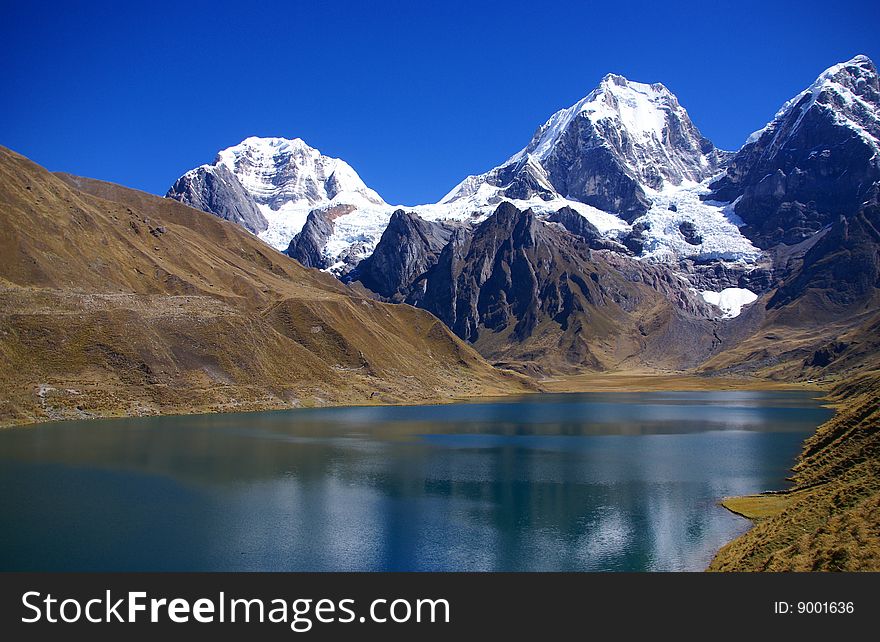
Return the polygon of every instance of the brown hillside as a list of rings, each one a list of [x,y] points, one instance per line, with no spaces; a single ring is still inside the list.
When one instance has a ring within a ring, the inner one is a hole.
[[[331,276],[306,268],[276,252],[239,227],[175,202],[100,181],[53,175],[9,149],[0,150],[0,425],[72,417],[274,408],[331,403],[412,402],[522,389],[524,380],[491,367],[430,314],[407,306],[382,304],[358,296]]]
[[[809,241],[801,257],[789,247],[785,253],[777,249],[776,265],[781,279],[774,291],[751,310],[766,313],[750,336],[735,336],[725,342],[720,352],[703,364],[702,369],[723,372],[748,372],[777,379],[818,378],[837,380],[845,376],[871,371],[879,366],[880,330],[880,195],[874,187],[871,198],[849,217],[839,217],[829,229]]]

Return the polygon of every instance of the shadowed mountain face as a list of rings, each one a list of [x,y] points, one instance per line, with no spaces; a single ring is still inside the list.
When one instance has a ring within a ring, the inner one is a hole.
[[[197,209],[212,213],[221,218],[240,225],[255,235],[267,230],[268,222],[239,180],[226,166],[202,166],[176,181],[167,193],[168,197],[186,204]]]
[[[666,264],[642,261],[628,255],[627,248],[601,238],[587,220],[575,212],[563,210],[543,220],[529,210],[523,211],[506,202],[477,227],[456,227],[441,251],[412,230],[432,229],[431,224],[401,213],[392,229],[410,232],[384,235],[375,252],[384,262],[380,274],[396,275],[392,282],[377,284],[361,277],[359,283],[384,298],[393,297],[434,313],[460,337],[472,343],[488,359],[532,371],[600,370],[637,367],[686,368],[740,372],[763,371],[773,376],[792,377],[802,372],[864,364],[878,342],[867,340],[878,318],[876,311],[880,281],[880,237],[876,202],[872,200],[851,217],[842,217],[826,231],[794,247],[781,246],[774,256],[775,268],[693,264],[673,270]],[[763,296],[736,319],[719,320],[717,310],[704,301],[697,289],[719,290],[742,287]],[[404,271],[409,256],[423,257],[415,270]]]
[[[540,221],[531,210],[522,211],[505,202],[489,218],[474,229],[457,228],[431,267],[416,277],[405,293],[406,302],[431,311],[461,337],[473,343],[483,355],[495,361],[529,363],[536,367],[605,369],[625,362],[681,367],[694,364],[710,353],[714,340],[711,309],[690,291],[687,282],[658,267],[624,259],[611,252],[591,250],[588,242],[559,225]],[[381,243],[376,252],[387,255]],[[397,239],[387,239],[392,248]],[[690,349],[682,350],[685,341]]]
[[[880,220],[878,216],[878,191],[880,182],[880,88],[876,67],[867,57],[859,56],[826,70],[813,85],[787,103],[767,126],[754,134],[732,161],[723,176],[712,185],[712,198],[736,200],[735,212],[746,222],[742,231],[774,258],[772,290],[753,332],[710,360],[703,368],[752,372],[781,377],[807,377],[877,367],[880,290]]]
[[[842,216],[851,216],[861,207],[880,175],[880,85],[875,65],[863,55],[834,66],[821,75],[812,86],[788,102],[765,128],[756,133],[734,157],[722,178],[712,184],[712,199],[726,201],[738,200],[734,211],[746,224],[742,231],[761,248],[769,248],[779,243],[792,245],[810,237]]]
[[[625,254],[631,254],[627,247],[618,241],[604,237],[595,226],[590,223],[586,218],[570,207],[563,207],[546,218],[547,222],[557,223],[574,235],[583,239],[593,249],[605,249]]]
[[[430,314],[407,306],[395,306],[360,297],[332,276],[305,267],[272,249],[240,227],[175,202],[107,183],[50,173],[13,152],[0,147],[0,391],[0,424],[92,416],[271,408],[331,403],[433,399],[521,387],[519,379],[495,370]]]
[[[351,212],[355,207],[346,204],[315,209],[309,212],[302,230],[293,237],[284,253],[307,267],[322,269],[329,267],[328,259],[323,250],[327,242],[333,234],[335,219]]]
[[[808,294],[820,296],[831,306],[843,308],[868,304],[880,286],[880,206],[878,202],[878,189],[876,185],[868,199],[852,216],[839,215],[830,227],[804,255],[802,265],[797,273],[782,283],[767,305],[771,308],[782,307]]]
[[[355,270],[348,275],[348,281],[359,281],[370,290],[386,298],[397,300],[404,296],[413,282],[436,263],[440,252],[449,241],[454,229],[450,224],[426,221],[411,213],[396,209],[374,252],[370,256],[359,263]]]
[[[772,288],[763,305],[752,310],[731,328],[723,349],[701,366],[705,371],[746,372],[783,379],[818,377],[868,371],[877,368],[880,351],[880,215],[875,188],[866,203],[850,216],[841,215],[826,229],[796,246],[776,248],[777,275]]]
[[[301,231],[293,237],[285,253],[300,262],[303,266],[321,269],[328,267],[322,249],[333,232],[333,222],[326,212],[319,210],[313,210],[309,214]]]

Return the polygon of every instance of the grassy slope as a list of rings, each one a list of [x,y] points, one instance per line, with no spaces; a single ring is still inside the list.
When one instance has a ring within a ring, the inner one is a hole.
[[[748,375],[770,380],[785,381],[816,379],[832,384],[873,368],[874,356],[880,352],[880,295],[876,294],[857,305],[829,312],[812,292],[807,294],[804,298],[781,309],[771,311],[756,329],[745,337],[734,342],[699,366],[698,372],[733,376]],[[826,352],[829,364],[817,360],[817,353]]]
[[[523,378],[493,368],[429,314],[408,306],[383,304],[358,296],[330,276],[304,267],[276,252],[238,226],[171,201],[106,183],[51,174],[12,151],[0,150],[0,425],[77,417],[276,408],[331,403],[406,403],[525,389]]]
[[[838,404],[839,413],[819,428],[807,441],[794,471],[793,488],[786,493],[728,500],[725,505],[733,511],[755,519],[756,527],[720,550],[708,569],[714,571],[827,571],[880,570],[880,370],[852,377],[834,388],[831,396]]]

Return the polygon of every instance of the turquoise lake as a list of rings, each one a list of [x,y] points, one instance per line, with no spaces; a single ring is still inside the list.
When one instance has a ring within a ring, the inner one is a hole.
[[[721,497],[783,488],[804,438],[833,414],[809,393],[797,391],[547,394],[439,406],[331,408],[240,414],[77,421],[0,430],[0,570],[457,571],[663,571],[704,569],[721,546],[749,528],[750,524],[717,505]]]

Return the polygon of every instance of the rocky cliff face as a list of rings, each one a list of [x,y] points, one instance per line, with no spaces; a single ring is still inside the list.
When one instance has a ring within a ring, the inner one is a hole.
[[[767,126],[753,135],[731,161],[724,176],[712,185],[711,199],[736,202],[735,212],[746,224],[742,231],[761,247],[768,248],[780,243],[792,245],[810,237],[842,216],[848,216],[859,210],[872,186],[880,179],[880,90],[876,67],[866,56],[858,56],[849,61],[833,66],[824,72],[813,85],[784,105]]]
[[[333,235],[335,227],[334,222],[337,218],[350,214],[357,208],[352,205],[342,204],[315,209],[309,212],[303,227],[291,240],[284,253],[297,260],[304,266],[322,269],[326,269],[332,265],[332,259],[325,250],[327,243]]]
[[[743,231],[768,251],[773,263],[769,297],[751,334],[744,334],[703,366],[707,369],[757,372],[772,377],[818,377],[825,373],[862,370],[876,367],[878,308],[880,300],[880,219],[877,211],[880,186],[880,121],[878,117],[878,79],[875,65],[863,55],[824,71],[814,84],[787,103],[767,126],[753,135],[731,163],[723,177],[713,185],[713,198],[736,199],[735,212],[746,222]]]
[[[177,180],[165,196],[200,210],[212,213],[221,218],[238,224],[254,234],[260,234],[268,229],[268,221],[258,208],[256,203],[232,171],[224,165],[204,165],[189,172]]]
[[[828,311],[856,307],[858,313],[876,303],[875,298],[880,287],[880,189],[875,185],[866,202],[851,216],[839,215],[829,228],[805,253],[800,268],[789,278],[783,281],[769,303],[769,308],[780,308],[808,296],[812,297]]]
[[[605,249],[626,254],[631,254],[630,250],[623,244],[615,240],[606,237],[591,223],[582,215],[570,207],[566,206],[547,216],[546,221],[553,223],[557,223],[572,234],[582,239],[593,249]]]
[[[494,170],[466,179],[437,204],[401,209],[389,206],[346,173],[347,164],[331,163],[300,142],[261,138],[221,152],[215,165],[195,170],[197,176],[223,176],[225,184],[188,190],[194,180],[177,189],[232,220],[245,219],[248,197],[269,223],[263,238],[290,232],[282,249],[305,265],[322,268],[372,291],[380,299],[408,302],[431,311],[491,359],[549,364],[553,367],[616,367],[634,359],[670,367],[693,365],[731,349],[736,355],[712,362],[721,370],[737,360],[761,369],[839,354],[830,337],[857,317],[859,327],[874,327],[863,316],[877,298],[876,186],[880,180],[877,72],[869,59],[860,56],[826,70],[813,85],[786,104],[734,157],[713,147],[699,132],[677,100],[663,85],[637,83],[609,74],[584,100],[551,116],[524,149]],[[780,352],[775,337],[798,331],[797,349]],[[744,315],[731,321],[734,307]]]
[[[426,221],[401,209],[394,212],[380,240],[372,254],[361,262],[348,276],[348,281],[359,281],[370,290],[388,299],[395,299],[405,295],[413,282],[435,264],[439,254],[449,241],[454,228],[448,224]]]
[[[303,266],[323,269],[327,267],[327,260],[322,250],[333,233],[333,221],[324,210],[311,210],[301,231],[294,236],[284,253],[300,262]]]
[[[607,368],[633,358],[640,363],[680,364],[709,353],[713,343],[711,309],[691,292],[687,282],[656,266],[649,266],[610,251],[591,251],[588,241],[557,225],[542,222],[531,210],[521,211],[509,203],[502,203],[491,216],[474,229],[458,228],[441,252],[435,265],[413,282],[405,301],[433,312],[461,337],[473,342],[483,354],[496,361],[533,363],[553,369]],[[681,350],[683,340],[689,343],[691,349]],[[649,340],[649,327],[657,331]]]
[[[567,206],[585,217],[611,247],[629,237],[628,251],[656,258],[707,256],[734,258],[753,256],[757,252],[718,209],[699,201],[697,194],[669,191],[690,190],[720,169],[729,154],[717,150],[698,131],[674,95],[662,85],[637,83],[611,73],[584,99],[550,117],[525,148],[502,165],[482,175],[468,177],[440,202],[406,208],[425,221],[475,224],[485,219],[505,199],[544,218]],[[386,204],[343,161],[323,156],[300,140],[252,138],[219,153],[214,163],[189,172],[176,183],[169,195],[216,214],[244,220],[236,211],[258,212],[265,220],[248,224],[262,239],[308,264],[325,268],[342,278],[376,247],[396,208]],[[209,171],[228,173],[239,187],[233,195],[202,180]],[[351,206],[351,210],[338,218],[315,213],[342,205]],[[677,201],[678,221],[666,221],[667,206]],[[669,225],[674,223],[694,232],[686,237]],[[661,220],[648,222],[635,220],[646,215]],[[628,222],[641,226],[631,235]]]

